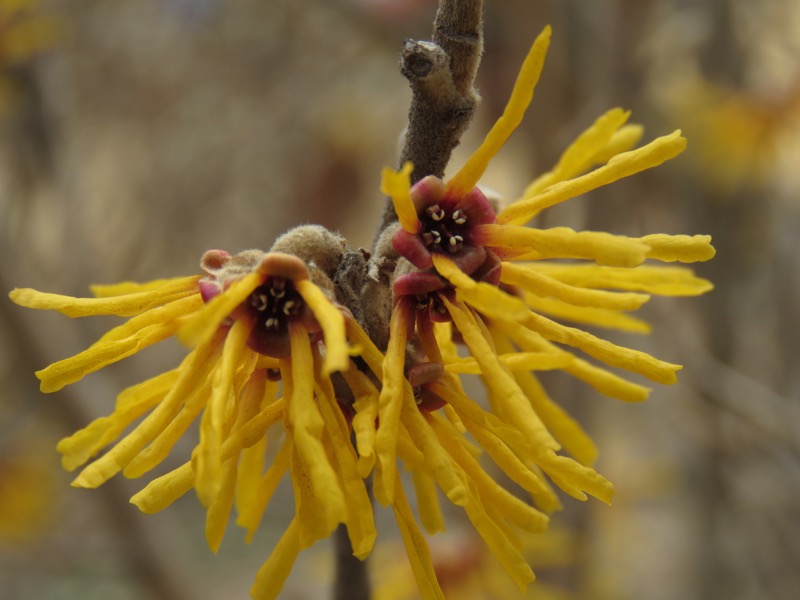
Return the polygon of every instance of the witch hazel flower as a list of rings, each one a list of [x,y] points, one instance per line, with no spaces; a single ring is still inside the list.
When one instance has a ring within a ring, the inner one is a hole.
[[[192,348],[180,366],[120,392],[113,412],[61,441],[57,447],[68,471],[87,464],[72,483],[75,487],[96,488],[121,471],[127,477],[142,477],[162,462],[193,423],[199,420],[199,441],[186,464],[154,480],[130,500],[146,513],[158,512],[193,488],[207,510],[206,535],[212,551],[219,547],[233,508],[238,514],[237,522],[253,536],[280,480],[288,473],[295,492],[296,516],[256,579],[252,594],[258,598],[277,597],[297,553],[345,524],[356,556],[363,558],[370,553],[376,536],[370,499],[359,469],[359,459],[350,441],[352,410],[334,390],[333,375],[351,369],[353,350],[346,331],[360,328],[336,301],[333,283],[321,268],[340,261],[344,248],[343,240],[320,227],[304,226],[281,237],[270,252],[252,250],[233,255],[221,250],[208,251],[200,261],[204,276],[93,287],[95,298],[74,298],[19,288],[9,294],[15,303],[29,308],[57,310],[71,317],[110,315],[130,317],[86,350],[37,372],[43,392],[55,391],[166,338],[176,335]],[[270,465],[265,463],[268,436],[283,439]],[[144,417],[128,434],[124,431]]]
[[[403,424],[417,413],[436,430],[442,420],[435,413],[441,406],[453,426],[468,432],[510,478],[529,492],[534,503],[546,514],[561,506],[548,481],[579,500],[588,494],[610,503],[614,487],[591,468],[598,454],[595,445],[579,424],[551,399],[535,375],[536,371],[563,370],[610,397],[632,402],[644,401],[650,390],[605,368],[621,368],[662,384],[674,383],[679,366],[615,344],[550,318],[630,331],[647,332],[647,324],[629,315],[653,295],[697,295],[713,287],[686,268],[652,266],[647,260],[688,263],[710,259],[715,253],[708,236],[655,235],[633,238],[598,232],[578,232],[565,227],[542,229],[524,226],[541,211],[573,197],[663,163],[686,148],[679,131],[631,151],[641,135],[640,127],[625,124],[629,113],[617,108],[603,115],[570,146],[554,168],[532,182],[519,200],[497,212],[476,185],[489,163],[521,121],[539,79],[550,38],[549,27],[536,40],[524,62],[505,111],[478,148],[454,176],[444,181],[430,175],[411,186],[412,165],[408,162],[399,171],[383,170],[382,191],[392,199],[398,222],[391,233],[392,245],[399,256],[393,283],[394,302],[380,398],[375,495],[384,504],[396,501],[394,454],[403,459]],[[523,560],[475,525],[520,587],[533,578]],[[468,398],[457,376],[468,373],[480,375],[488,391],[488,409]],[[432,375],[416,390],[410,390],[406,378],[422,364]],[[444,472],[428,471],[448,496]],[[457,351],[456,342],[467,348],[467,357]],[[600,363],[584,359],[575,349]],[[429,363],[442,365],[438,373]]]

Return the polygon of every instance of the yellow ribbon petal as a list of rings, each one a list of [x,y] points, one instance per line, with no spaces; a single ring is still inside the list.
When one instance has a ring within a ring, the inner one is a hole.
[[[651,234],[639,239],[651,247],[646,257],[666,262],[673,262],[678,261],[688,263],[711,260],[717,252],[711,244],[711,236],[705,235],[688,236],[684,235]]]
[[[417,525],[398,476],[395,486],[396,491],[395,501],[392,505],[393,512],[401,535],[422,600],[446,600],[439,585],[433,565],[429,547],[425,538]]]
[[[323,332],[326,352],[324,364],[324,375],[337,371],[343,371],[349,368],[350,362],[349,358],[350,354],[346,338],[344,317],[340,309],[336,308],[318,287],[309,280],[295,281],[295,287],[309,307],[322,328]]]
[[[346,505],[343,492],[334,469],[328,457],[322,442],[325,424],[314,394],[314,365],[309,338],[305,328],[295,322],[289,322],[289,329],[291,348],[290,370],[291,386],[287,414],[296,450],[303,463],[303,471],[307,473],[315,495],[325,499],[322,516],[326,519],[325,526],[329,532],[346,519]],[[286,370],[282,369],[285,383],[287,378]]]
[[[473,189],[485,171],[490,161],[497,153],[520,123],[533,98],[535,88],[539,80],[550,41],[551,29],[548,25],[535,40],[524,61],[503,114],[489,132],[480,147],[472,154],[461,168],[446,184],[445,194],[456,197],[463,196]]]
[[[291,522],[289,526],[273,550],[270,556],[258,572],[254,583],[250,591],[250,596],[256,600],[272,600],[277,599],[294,564],[301,550],[299,532],[298,517],[296,516]]]
[[[637,291],[666,296],[693,296],[702,294],[714,288],[709,281],[696,277],[691,269],[683,267],[654,265],[644,265],[634,268],[622,268],[585,264],[575,264],[571,265],[543,262],[533,262],[527,266],[570,285],[589,288],[620,289],[630,291]]]
[[[289,468],[292,452],[292,446],[290,437],[286,437],[272,463],[260,481],[249,502],[240,507],[236,523],[247,530],[246,542],[250,543],[271,500],[281,480]]]
[[[587,170],[594,164],[598,164],[595,157],[608,146],[617,130],[625,123],[631,113],[620,108],[615,108],[610,110],[596,120],[593,125],[579,135],[573,143],[566,149],[553,169],[539,177],[527,187],[523,194],[523,199],[534,195],[554,184],[571,178]]]
[[[477,282],[461,271],[453,261],[443,255],[433,254],[433,261],[437,271],[455,286],[458,297],[487,316],[494,316],[503,315],[509,318],[524,319],[529,310],[522,300],[504,292],[497,287],[483,282]]]
[[[617,236],[603,232],[575,231],[564,226],[545,230],[507,225],[487,224],[476,227],[478,242],[495,249],[504,257],[512,256],[518,259],[530,259],[569,258],[595,260],[598,264],[623,267],[634,267],[642,263],[650,250],[650,246],[637,239],[623,236]]]
[[[198,290],[197,284],[202,277],[198,275],[188,277],[151,280],[147,282],[138,282],[126,281],[113,284],[91,284],[89,288],[95,298],[105,298],[113,296],[121,296],[146,292],[173,290],[177,292],[183,290],[197,292]]]
[[[199,345],[210,338],[223,322],[263,282],[265,276],[257,270],[230,284],[229,288],[212,299],[180,329],[178,336],[183,343],[189,346]]]
[[[661,137],[641,148],[617,155],[606,164],[585,175],[553,185],[536,195],[510,205],[496,216],[500,224],[522,225],[546,208],[618,180],[657,166],[681,153],[686,148],[686,140],[681,135],[680,131],[676,131],[669,135]]]
[[[569,365],[575,358],[568,353],[559,351],[521,352],[516,351],[498,355],[500,362],[511,371],[550,370],[563,369]],[[481,367],[474,358],[467,358],[445,364],[446,371],[456,374],[482,374]]]
[[[594,290],[570,286],[535,270],[521,265],[505,262],[502,265],[501,282],[520,287],[539,296],[551,296],[573,305],[614,310],[635,310],[648,301],[650,296],[644,294],[611,292],[600,290]]]
[[[203,381],[207,375],[208,365],[212,363],[222,343],[222,335],[218,335],[205,344],[197,348],[187,356],[180,368],[178,377],[174,385],[161,402],[134,430],[109,451],[93,463],[86,467],[72,483],[74,487],[95,488],[126,467],[134,457],[164,429],[178,412],[182,403],[195,387]]]
[[[581,330],[560,325],[531,311],[524,325],[549,340],[575,347],[600,360],[611,366],[622,368],[642,375],[656,382],[666,384],[674,384],[677,380],[675,373],[683,367],[659,360],[643,352],[623,347],[601,339]]]
[[[417,503],[417,508],[420,516],[420,520],[426,532],[432,535],[439,532],[444,532],[446,529],[440,503],[435,481],[430,475],[414,468],[411,472],[413,485],[416,493]]]
[[[318,387],[320,412],[326,425],[326,441],[328,453],[335,456],[341,487],[347,498],[347,517],[346,524],[353,554],[362,561],[372,552],[377,533],[374,522],[372,504],[363,480],[358,471],[358,459],[350,439],[349,429],[341,410],[336,401],[333,387],[329,379],[322,379],[318,371]]]
[[[221,544],[230,516],[234,501],[234,497],[237,474],[237,463],[235,459],[230,459],[222,465],[218,491],[209,504],[206,516],[205,531],[207,542],[212,552],[216,554]]]
[[[529,403],[509,372],[502,366],[493,350],[478,329],[471,315],[460,302],[452,303],[442,296],[445,304],[472,355],[479,364],[487,386],[491,392],[493,400],[503,411],[504,420],[514,423],[535,448],[559,449],[558,445],[533,411]]]
[[[499,512],[512,523],[524,530],[535,533],[545,532],[550,521],[547,516],[514,496],[494,481],[462,445],[458,435],[448,427],[439,417],[427,413],[426,417],[438,438],[449,454],[464,471],[478,492],[481,503],[491,507]]]
[[[646,334],[651,332],[652,328],[646,321],[626,314],[620,311],[578,306],[550,297],[541,297],[530,292],[523,290],[523,296],[526,304],[534,311],[560,320],[609,329],[613,329],[633,333]]]
[[[178,375],[178,370],[172,370],[123,390],[118,396],[115,409],[112,415],[96,419],[90,425],[63,439],[57,444],[57,451],[62,454],[62,465],[66,470],[71,471],[84,463],[100,450],[117,439],[128,426],[159,403],[173,385]]]
[[[393,502],[396,467],[396,448],[401,409],[405,387],[409,385],[405,379],[404,372],[407,334],[413,313],[411,304],[403,299],[396,303],[390,322],[389,344],[383,364],[382,375],[382,387],[378,402],[378,414],[379,424],[375,440],[375,447],[377,460],[374,487],[375,498],[386,507]]]
[[[18,288],[9,293],[11,300],[17,304],[31,309],[54,310],[73,318],[101,315],[134,316],[151,309],[187,296],[197,294],[197,277],[169,280],[152,290],[117,296],[94,298],[79,298],[42,292],[27,288]]]
[[[252,328],[252,324],[244,320],[237,320],[226,335],[220,362],[215,366],[212,378],[211,392],[200,426],[200,440],[193,458],[193,466],[196,475],[195,486],[198,497],[204,506],[209,507],[221,489],[223,472],[222,445],[228,432],[230,414],[236,401],[233,383],[235,371],[240,362],[240,358],[246,348],[245,344]]]

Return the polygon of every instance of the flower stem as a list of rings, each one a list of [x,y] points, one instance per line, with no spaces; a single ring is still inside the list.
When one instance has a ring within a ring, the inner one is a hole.
[[[412,92],[409,120],[399,164],[409,161],[413,162],[412,184],[427,175],[442,177],[453,150],[459,143],[461,135],[470,122],[478,103],[478,95],[474,88],[474,80],[480,60],[483,43],[483,0],[440,0],[433,28],[433,42],[422,42],[407,40],[401,55],[401,72],[409,81]],[[398,219],[391,202],[387,203],[379,232]]]
[[[371,596],[371,587],[368,574],[367,561],[362,561],[355,557],[344,525],[340,525],[334,533],[333,538],[335,558],[335,569],[334,600],[369,600]]]

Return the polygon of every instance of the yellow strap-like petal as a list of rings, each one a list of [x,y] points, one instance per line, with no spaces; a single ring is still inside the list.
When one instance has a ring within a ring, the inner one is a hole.
[[[573,305],[596,308],[615,310],[636,310],[651,298],[645,294],[612,292],[574,287],[568,285],[535,270],[521,265],[505,262],[502,265],[501,282],[520,287],[540,296],[551,296]]]
[[[234,496],[237,477],[237,461],[232,458],[223,464],[217,493],[210,502],[206,515],[205,533],[208,544],[212,552],[216,554],[219,549],[229,520],[234,501]]]
[[[383,364],[381,383],[382,387],[378,402],[378,413],[379,425],[375,440],[375,447],[377,460],[374,487],[375,498],[383,505],[388,506],[393,502],[396,467],[396,448],[403,397],[407,383],[404,372],[407,334],[413,314],[411,304],[402,299],[396,303],[390,322],[390,331],[389,344]]]
[[[314,395],[314,365],[308,333],[303,326],[295,322],[289,322],[289,329],[291,348],[291,391],[287,411],[288,421],[291,425],[294,444],[312,484],[314,493],[320,498],[325,498],[323,516],[326,520],[326,527],[331,531],[346,518],[345,498],[334,469],[328,457],[322,442],[325,425]]]
[[[644,129],[641,125],[635,124],[627,124],[616,131],[605,147],[594,156],[594,164],[603,164],[607,162],[618,154],[632,150],[640,141],[644,133]]]
[[[413,171],[413,166],[412,162],[406,162],[398,172],[388,168],[383,168],[380,188],[382,193],[390,197],[394,206],[400,224],[407,232],[414,234],[418,232],[421,226],[418,218],[416,209],[411,197],[410,190],[411,186],[410,176]]]
[[[610,505],[614,494],[613,484],[592,469],[582,465],[568,457],[558,456],[550,451],[539,463],[542,468],[560,488],[575,498],[581,500],[586,500],[585,492]]]
[[[587,383],[603,395],[627,402],[641,402],[649,398],[650,388],[631,382],[608,371],[581,359],[577,359],[564,370],[578,379]]]
[[[180,411],[152,443],[141,451],[128,465],[122,473],[127,477],[132,478],[139,477],[159,464],[166,458],[174,446],[208,403],[209,399],[212,395],[212,383],[213,377],[208,377],[200,387],[196,388],[186,400]],[[248,360],[232,359],[236,365],[238,382],[233,385],[233,396],[238,398],[238,392],[252,373],[255,362],[253,353],[249,354]],[[253,410],[257,411],[260,404],[256,404]],[[241,404],[247,404],[246,397]]]
[[[149,514],[157,512],[169,505],[186,493],[193,487],[195,475],[190,460],[178,468],[154,480],[131,499],[131,503],[137,506],[141,511]],[[225,441],[222,450],[222,460],[229,460],[243,448],[251,446],[262,436],[268,427],[283,415],[283,399],[260,411],[259,416],[263,416],[260,422],[254,424],[254,419]],[[276,466],[280,462],[280,451],[274,462]],[[276,479],[280,480],[285,468]],[[287,458],[285,467],[289,467]]]
[[[392,508],[419,591],[422,600],[446,600],[439,585],[433,565],[429,547],[427,541],[417,525],[398,476],[395,486],[397,490],[395,501]]]
[[[267,560],[257,573],[255,581],[250,591],[253,600],[272,600],[277,599],[301,549],[299,532],[298,517],[296,516],[280,539]]]
[[[457,433],[450,429],[437,415],[427,414],[427,418],[439,440],[456,462],[465,472],[477,489],[482,503],[490,506],[499,512],[512,523],[524,530],[534,533],[540,533],[546,530],[550,519],[543,513],[522,501],[499,485],[466,450],[462,444]]]
[[[124,325],[111,330],[89,348],[72,357],[54,363],[35,373],[41,382],[40,391],[47,393],[60,390],[65,386],[80,380],[85,376],[133,354],[174,334],[179,325],[178,316],[184,312],[193,310],[197,305],[198,297],[189,297],[171,303],[134,318]]]
[[[561,504],[556,495],[552,493],[543,480],[532,470],[498,437],[487,428],[468,417],[464,417],[463,421],[469,432],[506,475],[524,489],[544,501],[539,507],[547,513],[553,512],[561,509]]]
[[[197,348],[187,356],[180,368],[179,375],[174,385],[159,405],[129,434],[109,451],[93,463],[86,467],[72,483],[75,487],[95,488],[126,467],[137,454],[160,433],[164,430],[177,413],[184,400],[191,395],[193,389],[204,381],[208,371],[208,365],[212,363],[222,344],[222,335],[217,335],[207,343]]]
[[[358,464],[359,472],[362,477],[367,477],[374,466],[376,458],[375,453],[376,421],[378,414],[378,402],[379,392],[364,374],[356,369],[351,369],[343,373],[345,380],[352,391],[355,399],[353,406],[355,413],[352,420],[352,426],[359,455]]]
[[[522,300],[504,292],[497,287],[484,282],[477,282],[461,271],[453,261],[443,255],[433,254],[433,261],[437,271],[455,286],[458,297],[487,316],[505,315],[509,318],[523,319],[527,316],[528,309]]]
[[[287,437],[283,442],[272,463],[260,481],[249,502],[238,508],[237,524],[247,530],[246,542],[250,543],[261,521],[262,517],[274,495],[278,485],[289,468],[292,451],[291,439]]]
[[[600,360],[611,366],[622,368],[642,375],[653,381],[664,384],[674,384],[677,380],[675,373],[683,367],[659,360],[643,352],[623,347],[601,339],[581,330],[560,325],[531,311],[524,325],[549,340],[578,348],[591,356]]]
[[[711,236],[705,235],[688,236],[684,235],[651,234],[639,239],[651,247],[646,257],[666,262],[673,262],[677,261],[685,263],[699,262],[709,260],[715,256],[716,251],[711,244]]]
[[[306,549],[318,541],[330,536],[339,524],[346,521],[346,510],[342,505],[340,518],[332,519],[327,504],[329,496],[322,490],[321,496],[315,490],[318,486],[313,482],[313,478],[298,451],[297,444],[295,440],[290,466],[290,470],[295,502],[295,515],[298,520],[300,548]],[[320,445],[324,449],[323,440],[320,438]],[[326,461],[330,460],[326,457]]]
[[[126,389],[118,395],[115,409],[112,415],[96,419],[91,424],[59,442],[56,450],[62,454],[62,464],[65,469],[70,471],[83,464],[102,448],[115,441],[129,425],[160,402],[177,379],[178,371],[172,370]]]
[[[651,249],[648,245],[634,238],[613,235],[605,232],[575,231],[569,228],[561,227],[543,230],[532,228],[507,225],[489,224],[476,227],[479,242],[492,248],[505,257],[511,256],[520,259],[533,259],[568,258],[593,260],[602,265],[625,267],[634,267],[642,263]]]
[[[324,364],[324,374],[328,375],[333,372],[346,370],[350,364],[350,351],[348,347],[345,330],[345,319],[340,309],[336,308],[317,286],[308,279],[295,282],[296,288],[313,313],[322,328],[323,332],[326,352]]]
[[[563,369],[573,361],[575,357],[565,352],[540,351],[542,352],[512,352],[498,355],[500,362],[511,371],[550,370]],[[473,358],[467,358],[445,364],[446,371],[457,374],[481,374],[480,364]]]
[[[17,288],[8,295],[14,303],[27,308],[45,310],[55,310],[72,318],[101,315],[134,316],[156,307],[190,295],[198,294],[196,283],[197,277],[173,280],[153,290],[118,296],[95,298],[79,298],[42,292],[27,288]]]
[[[574,356],[572,361],[563,367],[563,370],[580,380],[590,385],[604,395],[628,402],[640,402],[648,398],[650,390],[644,386],[628,381],[621,377],[604,369],[593,365],[584,360]],[[497,320],[493,326],[503,332],[523,350],[536,351],[553,351],[556,347],[545,339],[539,333],[520,327],[515,323]]]
[[[181,278],[159,279],[146,282],[135,282],[127,281],[114,284],[94,284],[90,285],[90,290],[96,298],[105,298],[113,296],[120,296],[158,291],[171,293],[181,291],[185,291],[198,292],[198,283],[201,278],[198,274],[194,276]]]
[[[196,388],[186,400],[180,411],[150,445],[143,449],[128,465],[123,472],[126,477],[131,478],[139,477],[159,464],[166,458],[174,446],[208,403],[209,399],[212,395],[212,383],[213,377],[208,377],[200,387]],[[236,364],[237,371],[236,376],[237,381],[233,386],[233,397],[238,397],[239,392],[245,381],[250,377],[255,361],[254,353],[250,352],[247,360],[233,359]]]
[[[515,425],[504,422],[495,414],[484,409],[476,402],[467,396],[457,385],[458,380],[452,377],[440,382],[435,382],[429,385],[429,389],[451,405],[462,420],[469,419],[485,428],[500,439],[510,448],[519,454],[530,455],[530,442]]]
[[[415,403],[413,397],[405,396],[402,414],[402,427],[408,434],[414,445],[422,453],[421,460],[423,461],[421,467],[435,479],[450,502],[458,506],[464,506],[468,500],[468,486],[462,470],[458,468],[437,439],[430,426]]]
[[[527,187],[523,194],[522,199],[535,195],[551,185],[571,178],[585,171],[598,162],[594,158],[607,147],[616,131],[625,123],[631,113],[620,108],[615,108],[610,110],[596,120],[593,125],[579,135],[576,139],[564,152],[555,167],[550,171],[539,177]]]
[[[142,490],[133,496],[129,501],[146,514],[154,514],[162,510],[184,495],[192,488],[194,481],[194,474],[190,460],[179,467],[152,481]]]
[[[223,459],[231,456],[229,452],[233,453],[252,446],[258,442],[265,433],[269,427],[285,416],[286,405],[285,400],[281,398],[262,409],[259,413],[231,435],[224,443],[223,448]]]
[[[182,324],[203,306],[203,302],[199,294],[193,294],[188,297],[182,298],[152,309],[129,319],[124,323],[111,329],[102,335],[91,347],[99,346],[103,344],[124,339],[147,327],[171,322],[178,326]]]
[[[606,164],[585,175],[550,186],[541,193],[512,204],[500,212],[497,217],[499,223],[518,225],[524,224],[544,209],[618,180],[657,166],[681,153],[686,148],[686,140],[681,135],[680,131],[676,131],[671,134],[659,138],[641,148],[617,155]]]
[[[123,471],[124,476],[128,478],[136,478],[143,475],[164,461],[175,446],[206,405],[211,385],[208,379],[204,383],[193,391],[190,397],[186,399],[180,411],[154,440],[130,461]]]
[[[472,524],[504,569],[515,582],[521,593],[525,593],[527,586],[535,580],[535,575],[517,547],[507,536],[502,523],[492,518],[491,513],[494,512],[492,506],[484,506],[476,496],[472,494],[469,501],[465,506],[465,510]]]
[[[526,304],[534,311],[558,319],[586,325],[634,333],[645,334],[650,333],[652,329],[649,323],[641,319],[631,316],[620,311],[578,306],[550,297],[542,297],[527,291],[523,291],[523,296]]]
[[[666,296],[693,296],[705,293],[714,288],[709,281],[696,277],[691,269],[685,267],[645,265],[634,268],[622,268],[583,264],[570,265],[544,262],[533,262],[527,266],[570,285],[589,288],[620,289],[630,291],[637,291]]]
[[[363,560],[371,553],[377,534],[373,516],[372,503],[365,484],[358,471],[358,459],[350,439],[349,429],[341,410],[336,401],[333,387],[329,379],[322,377],[318,370],[318,387],[320,411],[325,422],[327,435],[325,441],[328,446],[328,453],[335,456],[341,487],[347,497],[347,516],[346,525],[353,553],[358,558]]]
[[[529,400],[534,410],[547,428],[564,448],[568,452],[582,464],[589,465],[593,464],[597,457],[597,448],[592,440],[576,420],[571,417],[565,410],[551,399],[537,378],[532,373],[514,372],[514,378]],[[505,351],[511,350],[513,346],[510,339],[504,336],[500,327],[496,326],[493,330],[496,347]],[[554,346],[542,339],[543,346],[527,346],[522,343],[518,344],[523,348],[533,347],[537,348],[542,347],[548,348]],[[536,335],[523,330],[527,334]],[[570,364],[565,370],[569,371]]]
[[[380,377],[382,373],[384,357],[383,353],[378,349],[366,333],[354,319],[348,317],[345,321],[347,335],[354,345],[359,348],[359,354],[365,361],[373,373]]]
[[[236,400],[233,383],[234,375],[252,328],[252,323],[240,319],[233,324],[226,337],[221,358],[213,373],[211,392],[200,425],[200,441],[193,459],[193,466],[196,475],[195,486],[198,497],[203,505],[209,507],[218,493],[222,484],[222,445],[227,434],[228,414]]]
[[[190,346],[198,345],[209,339],[219,327],[225,319],[229,317],[238,306],[243,303],[256,288],[263,283],[264,275],[257,270],[232,283],[228,289],[213,298],[181,328],[178,335],[182,342]]]
[[[489,132],[481,145],[468,159],[458,172],[447,182],[445,194],[457,197],[463,196],[473,189],[485,171],[490,161],[497,153],[520,123],[533,98],[535,87],[539,80],[550,41],[551,30],[548,25],[535,40],[524,61],[503,114]]]
[[[435,481],[431,476],[424,472],[419,470],[412,470],[412,481],[416,493],[417,503],[417,508],[420,516],[420,520],[426,532],[431,535],[440,532],[444,532],[446,529],[440,503]]]
[[[263,435],[252,447],[242,449],[239,458],[236,487],[235,502],[237,513],[241,514],[243,507],[251,503],[255,496],[259,487],[264,469],[265,455],[267,448],[267,436]],[[267,407],[276,400],[278,389],[277,382],[267,381],[265,369],[258,369],[253,373],[244,390],[237,420],[237,430],[257,416],[262,406]]]
[[[501,406],[506,420],[513,423],[536,448],[558,450],[559,446],[549,433],[531,408],[530,404],[511,375],[499,361],[495,353],[478,329],[471,315],[461,303],[452,303],[442,296],[445,304],[472,355],[480,366],[484,380],[492,395],[493,401]]]

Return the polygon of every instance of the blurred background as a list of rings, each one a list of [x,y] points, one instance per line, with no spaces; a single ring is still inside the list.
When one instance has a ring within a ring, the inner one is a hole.
[[[512,199],[533,176],[551,167],[571,139],[609,107],[624,106],[646,127],[646,141],[681,127],[690,141],[688,151],[667,165],[548,211],[540,223],[631,234],[712,233],[718,258],[697,268],[717,289],[701,299],[653,300],[643,312],[655,327],[650,337],[595,332],[685,366],[677,386],[656,389],[645,404],[627,407],[559,377],[547,378],[547,387],[593,434],[600,448],[599,468],[618,488],[614,506],[568,502],[551,536],[530,541],[530,559],[539,578],[528,597],[627,600],[795,599],[800,585],[800,191],[800,4],[792,0],[487,0],[484,61],[477,81],[484,101],[453,162],[457,164],[474,148],[501,111],[528,45],[547,22],[555,37],[531,112],[488,171],[485,183]],[[268,248],[276,236],[295,224],[314,222],[342,232],[354,246],[369,246],[384,203],[378,189],[381,166],[394,165],[410,96],[396,63],[404,38],[429,39],[436,2],[428,0],[0,0],[0,288],[27,287],[81,296],[91,284],[195,274],[199,257],[207,248]],[[32,372],[84,348],[112,323],[101,318],[76,322],[59,315],[27,313],[0,299],[0,597],[11,599],[211,600],[246,597],[254,575],[292,514],[291,490],[270,506],[268,521],[249,548],[233,525],[216,558],[204,543],[203,512],[192,493],[159,515],[143,516],[127,500],[144,482],[115,480],[95,491],[72,489],[55,452],[56,441],[112,409],[115,392],[178,361],[178,344],[150,350],[54,395],[41,396]],[[434,541],[448,598],[512,598],[501,583],[492,588],[496,570],[454,513],[448,535]],[[395,532],[384,524],[372,572],[384,598],[414,598]],[[325,544],[303,554],[281,598],[302,600],[328,597],[330,567]]]

